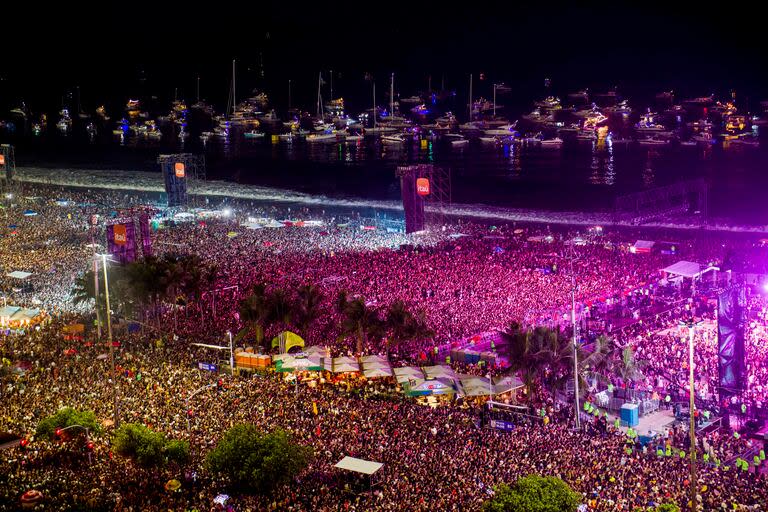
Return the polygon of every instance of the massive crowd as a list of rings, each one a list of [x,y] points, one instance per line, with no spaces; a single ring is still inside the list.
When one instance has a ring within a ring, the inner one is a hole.
[[[192,424],[193,463],[187,468],[139,469],[110,451],[109,435],[98,436],[91,464],[57,444],[35,439],[25,452],[7,452],[0,462],[0,510],[16,510],[20,493],[33,488],[42,490],[49,510],[209,510],[217,493],[230,493],[234,510],[414,510],[477,510],[495,485],[531,473],[560,476],[578,492],[593,511],[637,510],[664,501],[687,502],[687,460],[658,455],[653,445],[628,450],[625,432],[599,423],[580,433],[569,427],[569,409],[549,399],[551,421],[521,421],[511,434],[477,427],[478,410],[471,404],[432,408],[380,393],[380,385],[370,382],[354,395],[329,384],[295,390],[277,376],[226,379],[226,390],[197,394],[190,417],[183,400],[190,392],[219,377],[195,369],[194,363],[208,358],[203,348],[190,346],[191,341],[221,340],[224,332],[240,327],[236,306],[254,284],[291,290],[303,284],[318,284],[325,295],[322,317],[303,336],[312,343],[330,345],[335,354],[354,350],[353,340],[339,338],[339,318],[331,303],[341,289],[380,309],[399,298],[424,314],[436,338],[400,348],[404,360],[442,344],[521,321],[530,324],[566,324],[571,298],[571,264],[579,285],[574,296],[581,306],[660,301],[670,310],[617,331],[617,342],[632,344],[638,357],[650,362],[643,378],[632,384],[644,392],[684,396],[686,345],[671,329],[689,311],[661,290],[634,300],[634,291],[658,282],[658,268],[682,258],[713,261],[722,256],[723,245],[710,239],[683,242],[677,255],[629,253],[630,233],[591,234],[583,245],[569,246],[570,234],[531,228],[458,224],[429,235],[405,235],[359,230],[326,216],[324,227],[247,229],[231,218],[179,224],[156,232],[153,241],[158,252],[193,252],[217,270],[216,289],[238,286],[206,300],[202,316],[178,314],[163,347],[155,344],[156,332],[121,333],[117,353],[118,379],[111,383],[103,345],[62,343],[61,326],[81,318],[84,310],[71,307],[72,280],[91,262],[89,216],[112,214],[108,205],[131,207],[142,199],[119,193],[51,190],[41,186],[19,195],[8,210],[11,228],[2,229],[0,260],[6,290],[14,304],[46,308],[50,318],[40,328],[2,336],[1,356],[12,362],[30,362],[24,375],[8,374],[0,387],[0,430],[28,436],[40,420],[65,405],[94,411],[99,419],[111,418],[113,385],[119,390],[121,420],[143,423],[174,438],[187,438],[187,418]],[[248,496],[205,472],[198,463],[229,426],[246,421],[268,430],[280,425],[315,450],[311,465],[295,481],[266,496]],[[703,463],[698,474],[701,510],[761,509],[768,500],[768,487],[759,472]],[[697,335],[698,391],[704,401],[712,398],[717,371],[711,323],[705,323]],[[332,466],[346,455],[384,462],[381,481],[372,494],[358,492],[352,478]],[[750,389],[744,400],[764,400],[766,335],[756,320],[748,340]],[[724,462],[750,446],[725,430],[703,437],[701,447]],[[33,272],[28,287],[13,286],[4,275],[13,269]],[[672,447],[685,447],[685,432],[677,429],[664,434]],[[693,306],[700,317],[713,319],[711,301],[701,300]],[[171,493],[162,487],[168,478],[182,479],[182,489]],[[380,340],[370,340],[365,352],[381,352]],[[285,212],[261,210],[250,215],[280,217]],[[753,305],[757,318],[766,307],[755,297]],[[66,198],[73,206],[60,206],[54,199]],[[37,216],[22,216],[25,209],[35,209]],[[72,345],[78,353],[63,354]]]

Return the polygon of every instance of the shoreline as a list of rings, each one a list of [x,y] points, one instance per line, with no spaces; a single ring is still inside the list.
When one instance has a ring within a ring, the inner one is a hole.
[[[645,229],[671,229],[675,230],[754,234],[768,234],[768,225],[739,225],[714,221],[705,226],[693,222],[654,222],[638,225],[622,222],[615,223],[610,212],[594,212],[554,211],[508,208],[485,205],[473,205],[456,203],[444,210],[445,215],[467,219],[493,221],[584,226],[598,225],[622,228]],[[149,193],[164,193],[164,184],[160,173],[142,171],[75,169],[61,168],[57,169],[37,167],[17,167],[15,179],[21,182],[54,186],[134,191]],[[218,180],[211,180],[200,183],[190,183],[188,195],[220,197],[263,202],[303,204],[308,207],[366,208],[395,211],[403,210],[399,201],[390,200],[342,199],[293,191],[286,189],[241,184]]]

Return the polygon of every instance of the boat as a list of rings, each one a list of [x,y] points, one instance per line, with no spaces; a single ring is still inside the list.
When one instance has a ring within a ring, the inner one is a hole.
[[[646,138],[638,140],[638,144],[642,146],[664,146],[669,144],[669,141],[667,140],[656,138]]]
[[[453,134],[449,133],[443,135],[444,140],[450,143],[452,147],[461,147],[465,146],[469,144],[469,140],[462,135],[458,134]]]
[[[400,98],[400,102],[404,103],[417,104],[422,102],[422,98],[419,96],[415,95],[408,97],[404,98]]]
[[[293,133],[288,132],[290,133],[286,133],[278,135],[278,138],[281,142],[292,143],[296,138]]]
[[[495,128],[483,130],[485,135],[500,136],[512,136],[517,133],[515,129],[516,125],[514,124],[505,124],[507,125],[502,125]]]
[[[396,134],[388,135],[381,136],[381,140],[383,144],[392,145],[403,145],[406,141],[405,135],[401,133]]]
[[[310,134],[306,136],[306,141],[310,143],[327,142],[337,142],[337,137],[336,133],[331,133],[324,133]]]
[[[414,115],[423,116],[427,115],[431,112],[430,111],[426,106],[425,104],[420,104],[410,109],[412,110],[411,111]]]
[[[254,130],[250,130],[252,131],[246,132],[244,133],[244,137],[248,139],[258,139],[263,138],[265,137],[265,133],[256,131]]]
[[[580,141],[593,141],[597,138],[595,132],[590,130],[580,130],[576,135],[576,139]]]
[[[229,131],[228,129],[218,126],[214,128],[213,133],[214,136],[225,138],[229,136]]]
[[[479,141],[484,144],[500,144],[502,140],[495,136],[480,136],[481,137],[478,137]]]
[[[351,142],[356,143],[363,140],[363,136],[359,134],[355,134],[353,135],[346,135],[344,140],[348,143]]]
[[[539,143],[542,147],[547,148],[558,148],[562,146],[563,140],[558,137],[552,139],[540,140]]]

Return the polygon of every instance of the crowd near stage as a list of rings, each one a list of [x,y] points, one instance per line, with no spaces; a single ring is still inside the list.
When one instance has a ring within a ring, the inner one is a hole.
[[[663,502],[688,507],[692,489],[699,510],[763,510],[768,499],[766,452],[768,364],[768,249],[758,236],[683,231],[492,224],[449,218],[410,235],[347,212],[293,211],[224,198],[168,209],[129,191],[92,190],[25,184],[4,195],[0,247],[0,284],[4,301],[0,310],[0,510],[245,510],[382,511],[480,510],[498,486],[531,474],[561,477],[578,495],[583,511],[645,510]],[[233,426],[246,423],[265,433],[280,429],[312,452],[305,465],[266,492],[251,492],[212,470],[209,455]],[[116,449],[115,432],[128,423],[141,424],[169,439],[189,442],[189,459],[147,467]],[[64,407],[93,412],[93,427],[65,426],[46,436],[40,426]],[[695,480],[691,482],[691,424],[695,430]]]

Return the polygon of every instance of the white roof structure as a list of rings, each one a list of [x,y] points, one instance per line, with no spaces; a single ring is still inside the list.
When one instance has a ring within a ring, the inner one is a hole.
[[[399,368],[394,368],[393,371],[397,379],[397,382],[400,383],[408,382],[412,379],[424,380],[424,374],[419,367],[401,367]]]
[[[333,359],[333,373],[354,372],[359,372],[360,370],[359,364],[353,359],[345,357],[342,357]]]
[[[425,375],[429,378],[434,378],[443,377],[453,379],[455,378],[455,373],[452,368],[448,366],[440,365],[434,366],[428,366],[423,368]]]
[[[23,271],[15,271],[5,274],[9,277],[22,280],[27,279],[30,275],[31,277],[32,273]]]
[[[352,457],[346,456],[334,466],[337,468],[367,475],[372,475],[382,468],[384,464],[379,462],[369,461]]]
[[[699,276],[701,272],[701,265],[697,263],[682,260],[661,270],[672,275],[681,276],[685,278],[694,278]]]
[[[371,379],[369,378],[392,377],[392,370],[385,367],[379,368],[368,368],[364,369],[363,374],[366,378]]]
[[[649,250],[653,248],[655,244],[655,242],[654,241],[642,240],[637,240],[634,244],[635,249],[645,249]]]
[[[378,355],[368,355],[360,357],[360,363],[367,364],[376,362],[386,364],[388,365],[389,363],[386,357]]]

